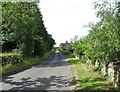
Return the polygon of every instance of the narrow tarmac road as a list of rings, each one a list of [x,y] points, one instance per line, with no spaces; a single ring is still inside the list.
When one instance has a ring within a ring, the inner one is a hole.
[[[2,90],[70,90],[70,86],[69,85],[71,76],[70,67],[69,63],[68,62],[62,54],[58,52],[56,52],[52,54],[47,61],[43,62],[41,65],[35,66],[22,72],[9,76],[5,77],[1,83],[2,85]]]

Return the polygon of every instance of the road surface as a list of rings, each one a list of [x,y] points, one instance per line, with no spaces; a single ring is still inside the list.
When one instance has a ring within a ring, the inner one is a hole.
[[[68,62],[62,54],[58,52],[56,52],[52,54],[47,61],[44,62],[40,65],[35,66],[31,68],[16,74],[9,76],[8,76],[2,80],[1,85],[2,83],[2,90],[70,90],[69,84],[70,82],[71,74],[70,70],[70,66]]]

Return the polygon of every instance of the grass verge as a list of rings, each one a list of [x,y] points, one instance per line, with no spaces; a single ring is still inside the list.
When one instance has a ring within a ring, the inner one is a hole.
[[[75,73],[73,72],[77,72],[77,77],[76,81],[78,82],[80,87],[79,89],[86,90],[110,90],[112,89],[113,91],[114,87],[113,84],[108,81],[107,77],[106,77],[99,73],[101,72],[97,71],[93,71],[93,69],[89,66],[87,64],[83,63],[79,60],[74,58],[68,58],[68,59],[70,63],[73,74]]]
[[[2,74],[2,76],[6,76],[12,74],[22,71],[31,67],[34,65],[40,64],[40,63],[48,58],[52,52],[48,52],[42,57],[30,58],[26,60],[25,60],[22,62],[15,64],[8,64],[4,66],[0,69],[0,71],[1,69],[0,74]]]

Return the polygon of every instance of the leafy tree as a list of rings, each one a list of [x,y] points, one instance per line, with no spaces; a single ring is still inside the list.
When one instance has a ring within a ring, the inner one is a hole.
[[[119,55],[120,57],[120,2],[116,1],[113,1],[112,5],[111,2],[107,1],[108,0],[104,0],[102,1],[95,2],[95,9],[98,9],[98,13],[97,11],[96,15],[99,19],[100,17],[100,21],[95,24],[91,23],[89,26],[90,28],[89,33],[86,37],[82,38],[76,42],[72,43],[72,47],[76,55],[83,55],[87,58],[92,60],[93,62],[97,60],[98,59],[102,62],[100,63],[105,63],[106,65],[111,62],[117,62],[115,61],[120,60]]]
[[[34,55],[35,56],[44,54],[46,51],[51,50],[55,42],[51,35],[47,32],[42,19],[42,15],[39,8],[38,9],[37,3],[33,2],[6,2],[2,3],[3,10],[2,13],[3,20],[2,25],[3,45],[3,52],[6,51],[11,51],[16,48],[21,50],[24,57],[30,57]]]

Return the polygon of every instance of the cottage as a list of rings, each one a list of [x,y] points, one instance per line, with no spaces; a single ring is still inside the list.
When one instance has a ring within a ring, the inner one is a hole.
[[[67,42],[69,41],[66,41],[66,43],[60,43],[60,46],[58,47],[61,47],[65,49],[67,49],[67,47],[71,44]]]

